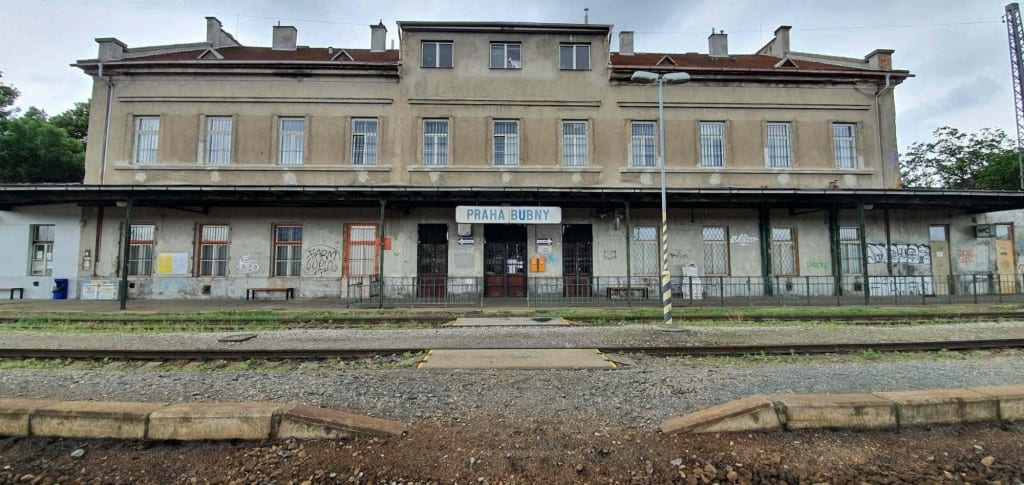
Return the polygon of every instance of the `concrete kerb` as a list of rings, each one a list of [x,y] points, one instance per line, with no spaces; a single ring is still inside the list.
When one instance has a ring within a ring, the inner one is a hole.
[[[166,440],[222,440],[226,439],[261,440],[280,438],[319,439],[335,439],[359,436],[401,435],[408,428],[404,423],[293,403],[191,403],[170,405],[159,403],[84,401],[57,401],[18,399],[0,399],[0,436],[44,436],[74,438],[104,438]]]
[[[680,433],[737,432],[831,428],[840,429],[896,429],[915,426],[996,421],[1012,422],[1024,420],[1024,385],[978,387],[970,389],[946,389],[858,394],[818,394],[754,395],[664,421],[659,428],[663,433]]]

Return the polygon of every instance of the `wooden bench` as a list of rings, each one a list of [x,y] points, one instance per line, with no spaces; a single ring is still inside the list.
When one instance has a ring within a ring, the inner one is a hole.
[[[649,294],[649,289],[645,286],[610,286],[606,288],[607,298],[612,299],[614,294],[619,295],[618,298],[623,298],[622,294],[626,292],[626,296],[632,297],[635,292],[639,292],[641,299],[647,299]]]
[[[5,291],[9,291],[9,299],[13,300],[15,292],[18,292],[19,299],[23,299],[24,292],[24,288],[18,287],[10,287],[6,288],[0,288],[0,292]]]
[[[246,297],[247,301],[256,299],[257,292],[262,292],[266,293],[275,292],[283,292],[286,300],[294,298],[294,288],[290,287],[261,287],[259,288],[247,288],[247,295]]]

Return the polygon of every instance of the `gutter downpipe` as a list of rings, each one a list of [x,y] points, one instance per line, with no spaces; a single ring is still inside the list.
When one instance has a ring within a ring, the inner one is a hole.
[[[112,81],[103,77],[103,62],[98,62],[98,76],[107,86],[107,94],[105,102],[104,129],[101,160],[100,185],[103,185],[105,180],[105,171],[108,155],[108,144],[112,95],[114,85]],[[97,216],[97,227],[93,252],[92,276],[96,276],[99,261],[100,263],[103,225],[103,221],[105,216],[105,209],[102,205],[98,207]]]
[[[893,86],[890,80],[891,75],[887,73],[885,76],[885,85],[877,91],[874,97],[876,114],[877,133],[880,155],[881,168],[882,184],[883,190],[888,189],[887,183],[886,170],[885,149],[883,145],[882,132],[882,122],[881,118],[879,98],[887,89],[891,89]]]

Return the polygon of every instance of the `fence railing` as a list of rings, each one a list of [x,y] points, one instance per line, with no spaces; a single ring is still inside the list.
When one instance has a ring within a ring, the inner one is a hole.
[[[810,305],[900,305],[907,304],[1024,302],[1024,280],[1020,274],[981,274],[892,276],[870,275],[866,283],[861,275],[828,276],[678,276],[670,279],[674,306],[699,306],[754,305],[777,306]],[[348,305],[354,307],[401,307],[416,306],[475,307],[494,305],[542,307],[551,306],[660,306],[659,279],[654,276],[596,276],[528,277],[525,297],[485,297],[485,295],[505,295],[501,288],[485,288],[485,279],[481,277],[391,277],[368,276],[346,278],[344,293]]]

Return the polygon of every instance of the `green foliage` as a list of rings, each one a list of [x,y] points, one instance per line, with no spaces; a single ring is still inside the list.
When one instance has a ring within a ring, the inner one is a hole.
[[[1014,141],[1001,129],[984,129],[977,133],[968,134],[948,126],[939,128],[933,133],[935,140],[927,143],[917,142],[912,145],[901,161],[901,175],[905,186],[930,188],[1015,190],[1020,188],[1018,158]]]
[[[17,113],[17,109],[12,106],[20,93],[15,87],[0,83],[0,120],[7,119]],[[2,77],[2,73],[0,73],[0,77]]]
[[[0,120],[0,183],[44,183],[81,182],[84,175],[84,143],[68,135],[66,131],[36,117],[24,116],[20,118]]]
[[[87,141],[89,118],[89,109],[91,101],[74,103],[74,107],[49,118],[50,123],[65,130],[71,137],[85,142]]]

